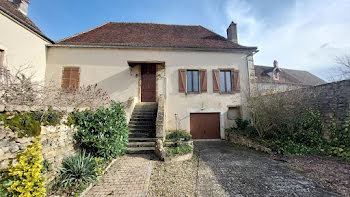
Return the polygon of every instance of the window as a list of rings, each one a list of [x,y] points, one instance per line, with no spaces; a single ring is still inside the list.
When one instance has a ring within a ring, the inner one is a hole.
[[[64,67],[62,77],[62,83],[61,85],[62,89],[71,90],[76,90],[79,86],[79,82],[80,76],[79,67]]]
[[[187,92],[199,92],[199,71],[197,70],[187,70],[186,74],[187,82]]]
[[[231,91],[231,71],[227,71],[223,70],[221,71],[220,72],[220,82],[221,92],[224,93],[230,93]]]

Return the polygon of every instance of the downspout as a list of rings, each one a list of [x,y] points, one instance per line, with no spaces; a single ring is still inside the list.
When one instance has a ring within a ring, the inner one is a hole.
[[[258,50],[253,50],[255,51],[251,51],[248,55],[247,53],[246,60],[247,69],[248,79],[248,93],[249,97],[251,95],[251,91],[250,84],[251,84],[250,79],[249,66],[249,62],[248,58],[251,56],[252,56],[258,52],[260,51]]]

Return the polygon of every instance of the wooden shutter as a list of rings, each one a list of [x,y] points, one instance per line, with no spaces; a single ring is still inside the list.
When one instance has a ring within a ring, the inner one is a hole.
[[[219,93],[220,91],[220,70],[216,69],[213,69],[213,92],[215,93]]]
[[[240,81],[239,70],[232,70],[231,73],[231,79],[232,91],[240,91]]]
[[[64,67],[62,75],[62,83],[61,85],[62,89],[73,90],[77,89],[79,87],[80,75],[79,68],[77,67]]]
[[[179,77],[178,82],[179,92],[181,93],[185,93],[186,91],[186,69],[179,69]]]
[[[206,69],[202,69],[199,71],[200,75],[200,92],[207,92],[207,71]]]

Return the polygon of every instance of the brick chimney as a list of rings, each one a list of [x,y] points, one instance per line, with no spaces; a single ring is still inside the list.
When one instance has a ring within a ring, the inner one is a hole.
[[[235,43],[238,43],[237,36],[237,24],[232,21],[228,28],[227,29],[227,39]]]
[[[28,5],[30,4],[30,0],[13,0],[13,2],[17,7],[17,9],[25,15],[27,15],[28,11]]]

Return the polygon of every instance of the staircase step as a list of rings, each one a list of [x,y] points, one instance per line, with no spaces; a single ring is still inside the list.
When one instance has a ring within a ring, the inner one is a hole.
[[[156,119],[156,117],[152,117],[154,116],[150,117],[131,117],[130,121],[155,121]]]
[[[134,129],[149,130],[154,130],[155,128],[155,124],[151,125],[153,124],[147,124],[149,125],[143,124],[129,124],[129,126],[127,127]]]
[[[133,115],[132,114],[131,119],[154,119],[155,121],[156,117],[155,115],[142,114],[144,115],[140,114],[142,115]]]
[[[130,138],[129,136],[129,142],[154,142],[158,139],[154,138]]]
[[[155,112],[147,112],[141,111],[143,112],[139,111],[141,112],[135,112],[135,110],[132,114],[132,116],[136,116],[135,115],[137,116],[142,115],[155,116],[158,114]]]
[[[155,148],[153,147],[131,147],[129,148],[128,149],[128,154],[147,154],[154,153]]]
[[[145,138],[150,137],[152,136],[148,133],[129,133],[129,138]]]
[[[131,147],[153,147],[155,146],[155,142],[145,141],[147,142],[129,142],[127,146],[128,148]]]
[[[132,125],[153,125],[154,126],[155,125],[155,121],[154,120],[148,121],[138,121],[132,120],[130,121],[129,122],[129,126]]]

